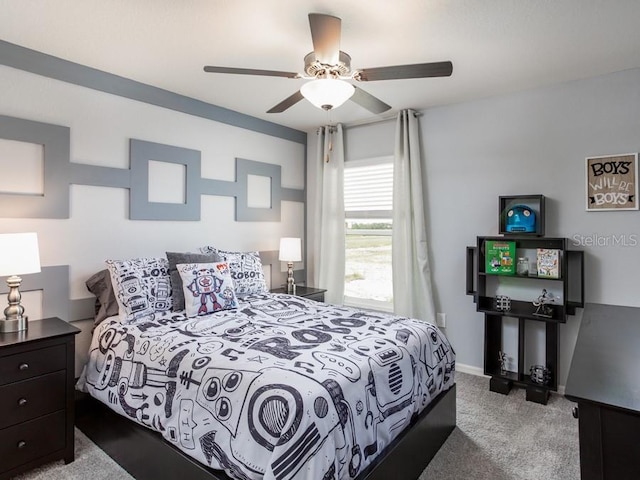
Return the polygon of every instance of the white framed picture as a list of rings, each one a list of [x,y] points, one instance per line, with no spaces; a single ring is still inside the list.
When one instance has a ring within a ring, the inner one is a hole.
[[[638,153],[632,153],[624,154],[587,157],[585,169],[586,175],[586,211],[594,211],[639,210],[638,197]]]

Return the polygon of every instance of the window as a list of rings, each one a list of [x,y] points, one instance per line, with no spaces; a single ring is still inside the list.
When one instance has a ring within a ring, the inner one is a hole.
[[[346,234],[345,277],[345,303],[349,305],[387,310],[393,310],[392,272],[391,267],[393,179],[393,157],[381,157],[372,159],[346,162],[344,179]]]

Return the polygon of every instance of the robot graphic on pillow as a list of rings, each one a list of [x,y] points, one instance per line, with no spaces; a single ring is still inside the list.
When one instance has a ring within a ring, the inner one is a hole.
[[[201,305],[198,311],[198,315],[210,313],[221,310],[222,306],[218,301],[216,294],[220,292],[223,280],[213,275],[210,269],[201,269],[194,272],[195,278],[187,287],[192,293],[194,297],[200,296]],[[210,310],[207,306],[209,302],[212,308]]]

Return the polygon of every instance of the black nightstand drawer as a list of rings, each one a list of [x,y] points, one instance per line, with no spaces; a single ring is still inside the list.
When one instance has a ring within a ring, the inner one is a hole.
[[[10,470],[28,462],[65,448],[65,411],[60,411],[40,418],[0,430],[0,464],[3,470]]]
[[[65,369],[66,365],[66,349],[64,345],[58,345],[50,347],[34,350],[4,357],[0,357],[0,385],[11,383],[56,371]]]
[[[66,372],[63,370],[24,381],[14,383],[0,387],[0,411],[2,415],[0,419],[0,429],[53,412],[64,409],[66,396]]]

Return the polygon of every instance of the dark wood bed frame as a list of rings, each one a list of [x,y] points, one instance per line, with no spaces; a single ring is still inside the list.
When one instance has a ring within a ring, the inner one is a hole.
[[[233,480],[224,473],[207,467],[188,456],[169,443],[159,434],[119,415],[98,401],[85,394],[78,394],[76,404],[76,426],[137,480],[156,480],[160,478],[187,478],[191,480]],[[441,394],[378,456],[376,460],[358,475],[357,480],[417,479],[454,429],[456,422],[456,384]]]

